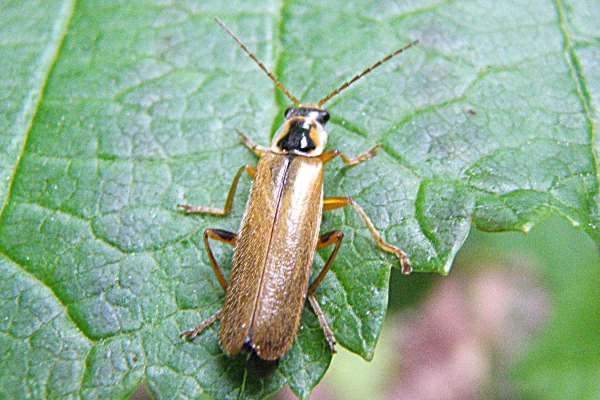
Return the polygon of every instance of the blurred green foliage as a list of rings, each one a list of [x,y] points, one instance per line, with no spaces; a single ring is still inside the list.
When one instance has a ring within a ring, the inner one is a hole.
[[[466,282],[488,269],[521,275],[509,278],[517,282],[533,273],[539,286],[529,289],[548,294],[550,313],[543,325],[527,336],[506,365],[501,364],[492,347],[486,347],[486,355],[492,364],[492,373],[482,390],[486,398],[506,398],[508,392],[512,398],[544,400],[563,399],[597,399],[600,392],[600,349],[599,345],[600,319],[600,256],[597,245],[586,235],[563,219],[553,218],[534,227],[528,234],[516,233],[498,233],[492,234],[473,231],[457,258],[455,272],[451,279]],[[326,381],[327,389],[339,399],[357,400],[367,397],[376,400],[388,398],[390,389],[403,375],[402,360],[411,349],[399,348],[398,329],[411,328],[393,323],[402,315],[414,313],[425,319],[423,303],[445,278],[420,274],[418,280],[392,275],[390,301],[391,311],[373,362],[369,364],[348,353],[337,356]],[[518,334],[505,325],[506,330],[500,333],[510,339]],[[499,298],[498,302],[510,302],[514,299]],[[514,318],[534,318],[525,314]]]
[[[513,370],[512,379],[524,399],[597,399],[600,394],[600,307],[600,259],[597,245],[587,236],[563,220],[553,219],[536,227],[526,236],[506,233],[493,235],[476,234],[465,251],[473,268],[486,259],[509,260],[518,257],[531,260],[530,265],[538,269],[544,289],[548,290],[551,300],[551,311],[550,322],[536,338],[529,343],[525,353]]]

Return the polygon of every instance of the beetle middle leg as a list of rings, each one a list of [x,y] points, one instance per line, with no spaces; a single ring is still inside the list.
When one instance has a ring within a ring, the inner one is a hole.
[[[209,229],[204,230],[204,241],[208,256],[215,275],[220,284],[225,292],[227,289],[227,282],[222,269],[215,258],[210,245],[209,239],[214,239],[233,246],[237,245],[237,234],[228,231],[217,229]],[[200,324],[195,329],[184,331],[181,335],[189,340],[193,339],[209,327],[217,320],[220,318],[221,310],[219,311]]]
[[[223,208],[216,208],[200,206],[194,206],[186,204],[179,204],[178,207],[182,209],[187,214],[207,214],[223,216],[227,215],[232,211],[234,199],[240,178],[244,170],[253,179],[256,174],[256,168],[249,165],[245,165],[240,168],[235,175],[229,190],[225,204]]]
[[[321,249],[330,245],[334,244],[335,248],[327,260],[318,276],[308,288],[308,299],[319,321],[321,327],[325,335],[328,344],[332,352],[336,353],[336,340],[333,332],[315,296],[315,292],[321,284],[326,275],[330,269],[336,257],[342,242],[344,235],[342,231],[332,231],[320,237],[318,242],[317,249]]]
[[[324,201],[323,211],[329,211],[348,206],[352,206],[362,219],[367,226],[378,246],[378,247],[387,252],[394,254],[400,260],[403,274],[410,274],[412,270],[409,258],[405,252],[399,248],[385,241],[378,230],[376,228],[369,217],[361,206],[354,201],[351,197],[332,197],[330,198],[325,198]]]

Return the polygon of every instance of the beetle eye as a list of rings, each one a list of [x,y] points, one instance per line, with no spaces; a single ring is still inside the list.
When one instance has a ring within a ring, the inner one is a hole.
[[[287,118],[288,118],[289,115],[293,109],[293,107],[288,107],[284,112],[284,117]]]
[[[317,117],[317,120],[320,124],[325,125],[330,118],[330,116],[328,112],[324,110],[320,110]]]

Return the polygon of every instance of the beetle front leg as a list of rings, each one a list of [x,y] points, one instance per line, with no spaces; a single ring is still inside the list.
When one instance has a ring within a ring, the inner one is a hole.
[[[242,143],[255,154],[259,158],[269,151],[266,147],[256,144],[251,138],[241,131],[240,130],[236,130],[241,137],[242,139]]]
[[[244,170],[253,180],[256,174],[256,168],[249,165],[245,165],[239,169],[234,178],[228,193],[224,208],[215,208],[200,206],[193,206],[186,204],[180,204],[177,206],[187,214],[207,214],[223,216],[228,215],[232,211],[234,199],[240,178]]]
[[[386,242],[374,225],[371,220],[362,207],[349,197],[333,197],[324,199],[323,211],[329,211],[348,206],[352,206],[362,219],[367,226],[378,246],[378,247],[387,252],[394,254],[400,260],[402,267],[402,274],[410,274],[412,271],[412,267],[409,258],[405,252],[399,248]]]
[[[376,145],[370,149],[365,152],[354,158],[351,158],[345,154],[338,150],[334,150],[330,151],[324,153],[320,156],[321,160],[324,164],[340,156],[346,167],[347,166],[352,166],[357,165],[374,157],[377,153],[381,145]]]

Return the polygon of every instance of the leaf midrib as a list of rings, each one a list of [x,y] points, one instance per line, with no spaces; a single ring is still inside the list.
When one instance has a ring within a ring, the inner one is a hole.
[[[41,105],[46,90],[47,84],[58,60],[74,14],[76,0],[64,0],[63,4],[58,15],[57,21],[52,28],[51,40],[46,48],[43,52],[40,58],[40,64],[45,66],[38,69],[39,74],[33,77],[32,81],[35,82],[39,81],[39,85],[29,92],[28,96],[19,118],[30,115],[29,119],[24,123],[23,141],[12,172],[9,178],[9,183],[7,192],[3,203],[0,209],[0,223],[2,222],[4,213],[10,201],[13,191],[15,179],[21,162],[26,150],[30,134],[35,124],[35,120]]]
[[[581,62],[573,45],[573,39],[568,26],[565,7],[562,0],[553,0],[553,4],[556,10],[558,19],[558,26],[563,38],[563,50],[565,57],[565,63],[566,63],[577,90],[577,96],[584,111],[585,119],[589,130],[591,151],[593,162],[593,167],[595,172],[597,185],[600,184],[600,175],[597,150],[595,145],[597,133],[592,111],[593,107],[590,95],[590,90],[583,72]]]
[[[22,110],[20,117],[30,115],[28,121],[24,124],[23,141],[12,172],[9,178],[8,190],[0,210],[0,226],[4,220],[4,213],[11,199],[17,174],[22,160],[25,154],[29,138],[35,124],[36,117],[41,106],[48,82],[61,53],[75,10],[76,0],[65,0],[62,5],[57,20],[52,29],[51,40],[41,56],[40,63],[45,66],[38,69],[39,74],[33,77],[31,81],[39,81],[39,85],[29,92],[27,100]],[[88,336],[71,315],[68,307],[51,286],[41,280],[23,265],[10,257],[4,249],[0,247],[0,257],[4,258],[23,271],[23,273],[47,289],[52,295],[56,301],[65,310],[65,315],[73,324],[88,342],[94,343],[93,339]]]

